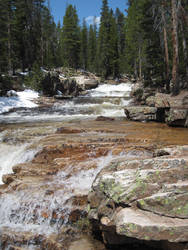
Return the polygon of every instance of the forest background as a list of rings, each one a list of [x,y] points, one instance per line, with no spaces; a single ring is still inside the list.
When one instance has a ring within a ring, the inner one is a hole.
[[[101,0],[101,12],[100,25],[98,26],[95,17],[92,24],[88,26],[85,19],[83,21],[81,25],[77,13],[76,7],[71,4],[67,5],[66,12],[63,18],[63,24],[55,23],[49,7],[44,0],[0,0],[0,74],[2,82],[2,75],[10,76],[15,74],[20,70],[24,72],[29,71],[39,74],[41,67],[49,69],[56,67],[70,67],[76,69],[81,69],[95,73],[105,79],[112,78],[119,78],[123,74],[134,76],[135,79],[143,80],[146,87],[150,86],[158,88],[168,93],[170,92],[175,95],[183,88],[187,88],[188,76],[188,2],[185,0],[130,0],[125,3],[126,11],[117,9],[114,12],[109,6],[107,0]]]

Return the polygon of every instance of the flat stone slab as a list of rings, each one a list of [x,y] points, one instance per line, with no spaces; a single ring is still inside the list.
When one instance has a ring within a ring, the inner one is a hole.
[[[136,121],[154,121],[158,118],[156,117],[157,109],[156,107],[140,106],[130,106],[132,107],[127,107],[124,109],[125,115],[126,115],[128,119]]]
[[[143,240],[157,240],[155,241],[163,240],[167,240],[171,242],[183,242],[187,241],[188,237],[188,232],[187,227],[188,223],[188,219],[184,220],[165,217],[161,216],[148,212],[130,208],[125,208],[118,212],[115,216],[114,220],[116,225],[116,230],[118,234]]]
[[[164,149],[153,156],[162,154],[162,157],[144,158],[127,159],[123,159],[109,163],[98,175],[93,184],[91,193],[88,198],[91,210],[89,214],[91,218],[98,220],[105,235],[110,234],[113,227],[118,236],[123,236],[140,240],[153,241],[166,241],[174,243],[188,242],[188,157],[187,147],[175,147],[177,148]]]

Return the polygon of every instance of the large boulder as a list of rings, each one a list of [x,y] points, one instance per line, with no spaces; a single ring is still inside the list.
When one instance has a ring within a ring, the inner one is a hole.
[[[82,90],[82,89],[77,83],[75,79],[70,78],[66,78],[66,79],[60,81],[56,83],[55,88],[55,92],[60,91],[63,96],[74,96],[72,97],[79,95],[79,94]]]
[[[83,91],[95,88],[97,87],[99,83],[97,79],[93,77],[94,78],[89,78],[88,76],[80,75],[82,76],[76,76],[71,78],[74,79],[79,86],[82,90]]]
[[[88,197],[90,209],[89,214],[91,221],[99,224],[104,240],[108,244],[128,244],[135,239],[141,242],[150,243],[155,242],[154,246],[158,249],[175,249],[174,246],[178,249],[187,249],[184,243],[188,241],[188,157],[187,153],[188,147],[178,147],[179,153],[176,150],[176,155],[172,149],[169,151],[165,149],[162,151],[171,154],[153,158],[147,157],[138,159],[128,159],[113,161],[99,173],[93,184],[91,192]],[[165,241],[169,247],[162,246]]]
[[[136,121],[153,121],[166,122],[169,126],[173,126],[188,127],[188,91],[185,90],[181,91],[179,95],[173,96],[169,94],[161,93],[153,93],[147,89],[143,89],[141,84],[136,84],[132,91],[132,95],[137,105],[141,102],[142,106],[134,106],[125,108],[125,113],[128,119]]]
[[[135,121],[156,121],[157,119],[157,108],[153,107],[143,106],[130,106],[132,107],[127,107],[124,109],[125,115],[126,115],[128,119]]]
[[[97,80],[93,79],[87,79],[89,80],[85,80],[84,85],[84,90],[92,89],[97,87],[99,83],[98,82]]]
[[[170,126],[187,126],[188,124],[187,125],[188,115],[188,109],[177,109],[172,108],[167,112],[166,113],[166,123]]]

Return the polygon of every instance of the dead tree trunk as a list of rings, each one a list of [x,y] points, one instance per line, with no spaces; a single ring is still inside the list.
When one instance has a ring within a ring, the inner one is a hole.
[[[164,5],[162,5],[162,11],[161,15],[162,14],[163,30],[164,47],[165,51],[165,56],[166,72],[166,78],[165,76],[166,80],[165,78],[166,82],[166,90],[168,94],[170,91],[170,85],[169,70],[169,56],[168,43],[167,34],[166,25],[165,14],[164,9]]]
[[[178,75],[179,61],[178,44],[178,25],[177,8],[177,0],[171,0],[171,4],[172,20],[172,34],[173,52],[173,61],[172,74],[172,78],[173,88],[172,93],[173,95],[177,95],[179,92],[179,84]]]

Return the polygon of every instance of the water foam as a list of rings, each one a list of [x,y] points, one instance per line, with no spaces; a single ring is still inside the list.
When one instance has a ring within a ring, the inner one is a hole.
[[[34,183],[29,186],[29,189],[17,190],[11,193],[5,193],[0,196],[0,222],[1,228],[6,227],[11,228],[16,231],[20,231],[36,233],[40,233],[46,235],[53,233],[57,233],[60,228],[68,222],[70,213],[73,207],[71,198],[72,198],[76,195],[86,195],[89,191],[98,173],[113,160],[122,156],[113,156],[111,152],[106,156],[95,158],[91,158],[88,163],[90,162],[95,163],[95,167],[88,169],[82,169],[81,165],[71,166],[73,165],[68,166],[65,170],[60,172],[50,180],[42,182],[40,186],[35,187]],[[46,192],[46,186],[48,190],[54,190],[52,195],[48,195]]]
[[[0,97],[0,114],[6,112],[7,112],[12,108],[28,107],[29,108],[36,107],[37,105],[31,100],[38,98],[38,93],[34,91],[30,90],[24,90],[26,91],[18,92],[17,93],[18,96],[10,97]]]

